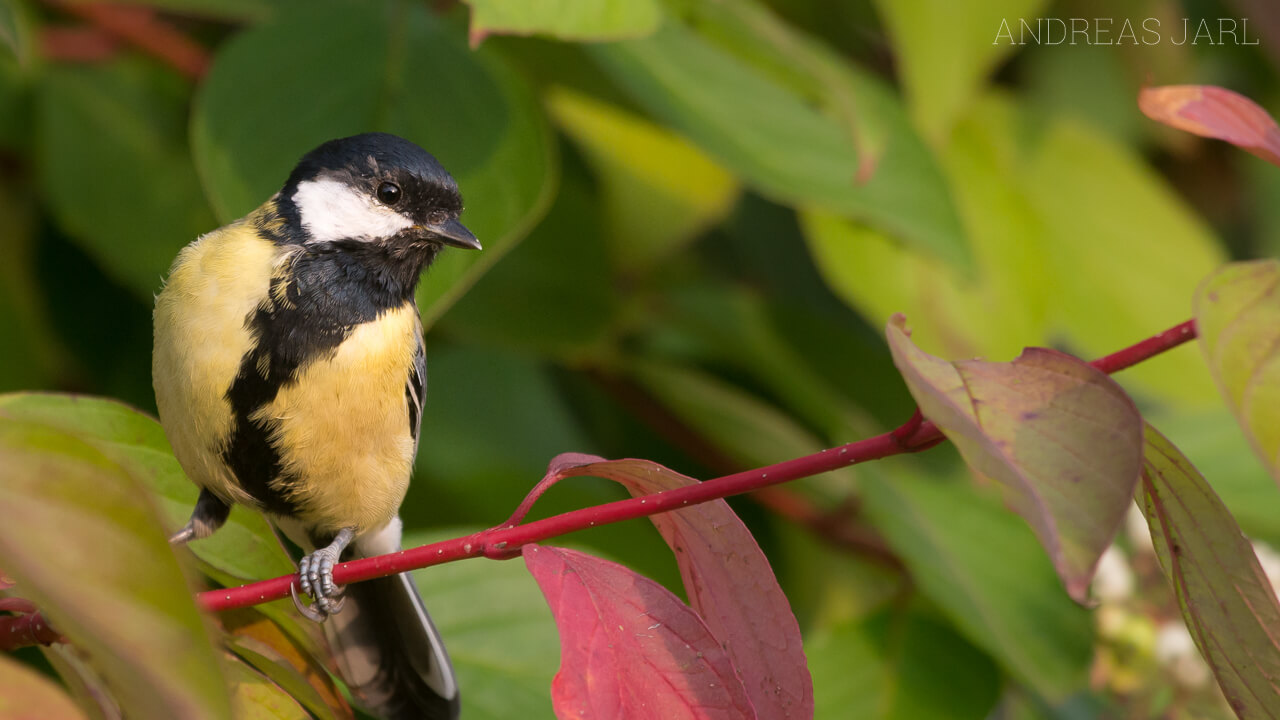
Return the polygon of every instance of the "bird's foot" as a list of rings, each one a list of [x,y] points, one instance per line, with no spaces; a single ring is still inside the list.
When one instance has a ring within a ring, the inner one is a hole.
[[[344,588],[333,581],[333,571],[343,551],[354,536],[354,530],[347,528],[342,530],[328,546],[319,549],[303,557],[299,563],[298,582],[290,587],[293,602],[301,614],[314,621],[321,622],[342,609]],[[310,606],[304,605],[296,591],[300,587],[304,595],[310,596],[313,601]]]

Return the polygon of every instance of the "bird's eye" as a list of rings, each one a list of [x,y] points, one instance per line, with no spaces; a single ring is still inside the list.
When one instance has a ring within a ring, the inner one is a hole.
[[[401,188],[397,184],[390,182],[382,182],[378,187],[376,191],[377,198],[382,204],[390,206],[395,204],[401,199],[402,193]]]

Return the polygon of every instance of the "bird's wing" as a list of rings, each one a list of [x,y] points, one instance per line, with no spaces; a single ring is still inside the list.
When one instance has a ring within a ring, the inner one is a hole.
[[[421,424],[421,415],[426,387],[426,361],[424,344],[419,336],[416,346],[415,354],[406,383],[405,393],[408,406],[410,431],[414,441],[415,455],[417,448]]]

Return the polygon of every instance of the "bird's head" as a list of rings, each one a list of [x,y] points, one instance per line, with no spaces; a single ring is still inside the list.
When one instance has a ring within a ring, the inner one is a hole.
[[[305,155],[294,169],[278,197],[279,209],[294,235],[307,244],[358,243],[385,245],[390,249],[445,245],[480,250],[478,239],[458,220],[463,204],[456,182],[432,155],[408,140],[386,133],[367,133],[326,142]]]

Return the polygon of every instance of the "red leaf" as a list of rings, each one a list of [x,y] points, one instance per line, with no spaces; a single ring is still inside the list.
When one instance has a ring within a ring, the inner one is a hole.
[[[999,482],[1007,504],[1028,522],[1049,555],[1070,596],[1083,603],[1094,568],[1121,525],[1140,475],[1142,458],[1142,418],[1135,404],[1115,381],[1083,361],[1053,350],[1029,348],[1009,363],[969,360],[948,362],[924,353],[910,339],[901,314],[892,317],[886,331],[893,358],[922,412],[952,441],[973,473]]]
[[[524,560],[551,607],[561,638],[561,666],[552,684],[552,696],[557,718],[579,720],[626,718],[630,720],[738,720],[758,717],[726,653],[697,614],[662,586],[620,565],[572,550],[529,544],[522,549]]]
[[[812,683],[797,622],[767,560],[749,531],[722,499],[650,517],[675,554],[690,603],[727,650],[753,704],[763,718],[811,718],[814,712]],[[553,460],[551,468],[559,478],[586,475],[611,479],[623,484],[635,496],[657,493],[699,482],[655,463],[643,460],[604,461],[590,456],[561,456]],[[600,460],[586,465],[569,466],[575,460]]]
[[[1145,88],[1139,94],[1139,106],[1142,112],[1155,121],[1198,135],[1227,141],[1276,165],[1280,165],[1280,127],[1266,111],[1247,97],[1223,88],[1212,86],[1183,85]]]

